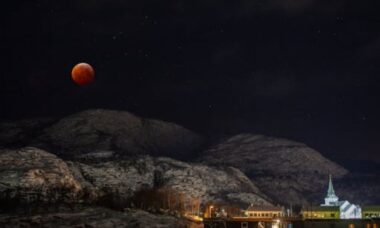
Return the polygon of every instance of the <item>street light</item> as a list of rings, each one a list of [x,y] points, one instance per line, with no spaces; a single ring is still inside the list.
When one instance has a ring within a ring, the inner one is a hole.
[[[214,207],[215,206],[211,205],[209,207],[209,218],[213,217],[212,216],[212,213],[211,215],[212,211],[212,210]]]

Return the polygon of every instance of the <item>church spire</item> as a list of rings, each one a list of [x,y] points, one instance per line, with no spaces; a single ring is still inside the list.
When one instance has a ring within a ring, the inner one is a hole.
[[[329,183],[327,192],[327,196],[325,198],[325,204],[322,205],[325,206],[336,206],[338,203],[339,198],[335,195],[335,192],[333,186],[332,180],[332,176],[330,174],[329,177]]]
[[[333,186],[332,180],[332,176],[330,173],[329,178],[329,182],[327,196],[336,196],[335,193]]]

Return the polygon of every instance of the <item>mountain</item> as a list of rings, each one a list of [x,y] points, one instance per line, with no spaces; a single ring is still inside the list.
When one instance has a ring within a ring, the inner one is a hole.
[[[350,172],[343,167],[324,157],[317,151],[302,143],[284,139],[252,134],[241,134],[224,138],[206,148],[211,143],[201,136],[176,124],[138,117],[128,112],[98,109],[80,112],[58,120],[50,119],[38,119],[4,123],[0,124],[0,171],[0,188],[9,190],[9,186],[16,186],[18,197],[22,199],[24,193],[40,191],[51,201],[58,200],[67,202],[78,199],[88,202],[107,201],[124,202],[145,189],[170,188],[205,201],[209,200],[244,205],[248,203],[272,203],[293,204],[320,203],[323,199],[327,186],[328,175],[332,173],[338,196],[356,203],[380,203],[378,176],[368,173],[360,173]],[[68,194],[62,197],[49,195],[60,183],[54,175],[64,177],[64,180],[70,180],[71,185],[64,184],[67,188],[61,192]],[[36,167],[29,175],[23,172]],[[25,189],[25,186],[34,186],[38,188]],[[19,162],[18,157],[28,162]],[[28,175],[36,178],[28,179]]]
[[[169,158],[145,156],[137,157],[126,160],[118,160],[85,164],[80,162],[64,161],[56,156],[38,148],[29,147],[15,150],[8,150],[4,149],[0,151],[0,201],[5,205],[30,205],[42,203],[72,203],[76,202],[106,204],[105,206],[117,204],[122,208],[128,207],[130,201],[139,191],[153,189],[171,189],[186,197],[196,199],[203,203],[210,201],[224,203],[235,204],[247,206],[252,202],[269,205],[268,198],[241,172],[234,168],[227,167],[219,169],[197,164],[190,164]]]
[[[0,122],[0,147],[10,148],[26,146],[31,144],[35,138],[41,135],[44,128],[49,126],[56,121],[53,119],[47,118],[43,119],[41,118],[39,119],[27,119],[18,121],[10,122]]]
[[[380,191],[380,186],[379,175],[376,173],[350,173],[344,177],[335,181],[334,186],[337,194],[340,199],[348,200],[353,203],[360,205],[372,205],[376,204],[376,205],[380,204],[380,194],[378,194]]]
[[[202,154],[198,161],[208,165],[216,165],[231,166],[239,169],[249,176],[258,187],[269,196],[276,201],[286,204],[304,204],[312,201],[325,192],[329,173],[339,180],[349,172],[344,168],[322,156],[320,153],[304,144],[285,139],[249,134],[240,134],[225,139],[213,146]]]
[[[69,203],[77,201],[82,191],[82,186],[73,176],[69,168],[65,162],[54,155],[35,148],[23,148],[18,150],[0,149],[0,195],[1,207],[9,208],[19,206],[16,204],[43,203],[54,203],[62,201]]]
[[[192,156],[202,144],[202,138],[198,135],[178,125],[162,121],[142,118],[136,116],[128,112],[98,109],[96,110],[89,110],[74,114],[56,121],[47,121],[35,120],[2,124],[0,134],[0,146],[7,147],[16,145],[29,146],[34,146],[48,150],[63,157],[72,157],[96,151],[111,150],[123,156],[146,154],[154,156],[166,156],[184,159]]]
[[[139,189],[168,188],[181,192],[186,197],[198,199],[204,204],[208,201],[219,202],[226,202],[246,206],[252,203],[269,204],[268,199],[241,171],[231,167],[226,167],[222,169],[195,164],[191,164],[164,157],[157,157],[145,156],[139,158],[120,161],[111,161],[93,164],[69,163],[77,179],[81,181],[92,192],[96,192],[100,189],[101,194],[107,194],[111,196],[117,196],[118,201],[132,197]]]

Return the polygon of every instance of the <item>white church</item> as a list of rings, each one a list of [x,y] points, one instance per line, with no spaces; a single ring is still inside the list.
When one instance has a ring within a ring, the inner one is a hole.
[[[362,217],[361,208],[360,206],[352,204],[347,201],[339,201],[339,199],[335,194],[335,192],[333,186],[331,175],[329,177],[329,183],[328,188],[327,195],[325,198],[325,203],[320,205],[323,207],[336,206],[334,207],[339,206],[340,210],[340,218],[343,219],[361,218]]]

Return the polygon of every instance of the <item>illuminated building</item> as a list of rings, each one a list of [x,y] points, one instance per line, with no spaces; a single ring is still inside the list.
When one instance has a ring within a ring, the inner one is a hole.
[[[361,210],[360,206],[351,203],[345,200],[346,201],[339,201],[339,199],[336,195],[333,187],[332,178],[330,174],[329,179],[329,183],[328,188],[327,195],[325,198],[325,203],[320,206],[324,207],[339,206],[340,210],[340,218],[343,219],[347,219],[360,218],[362,217]]]
[[[327,206],[329,207],[323,206],[312,206],[308,207],[304,207],[301,212],[302,217],[306,219],[339,219],[340,217],[340,207],[338,206]]]
[[[325,219],[350,219],[361,218],[362,214],[360,206],[351,203],[347,201],[339,201],[339,199],[336,195],[333,186],[331,175],[329,177],[329,181],[327,193],[324,204],[319,205],[321,206],[304,208],[301,213],[304,218]]]
[[[380,206],[363,206],[362,209],[362,218],[380,218]]]
[[[258,205],[259,206],[252,205],[251,204],[245,212],[245,215],[250,218],[276,218],[283,217],[284,215],[284,208],[282,207]]]
[[[336,195],[334,190],[332,182],[332,178],[330,174],[329,179],[329,183],[328,187],[327,196],[325,198],[325,204],[320,205],[323,206],[337,206],[338,202],[339,204],[339,199]]]

